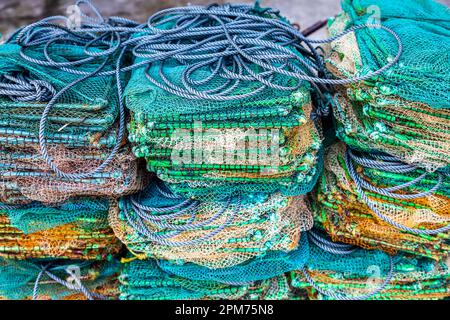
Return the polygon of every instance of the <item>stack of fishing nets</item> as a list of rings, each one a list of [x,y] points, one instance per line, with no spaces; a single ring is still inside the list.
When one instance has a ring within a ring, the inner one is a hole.
[[[142,192],[132,196],[121,198],[119,206],[112,206],[110,212],[110,223],[117,237],[126,244],[129,250],[141,258],[149,258],[186,261],[212,268],[222,268],[235,265],[272,250],[290,251],[296,249],[302,231],[312,228],[312,216],[304,201],[303,196],[285,197],[279,194],[253,194],[230,197],[222,202],[216,201],[204,202],[178,196],[169,191],[162,181],[156,179]]]
[[[127,300],[159,300],[168,299],[172,300],[187,299],[216,299],[277,300],[293,298],[288,279],[288,272],[302,268],[309,258],[308,240],[305,233],[303,233],[297,249],[289,252],[277,250],[268,252],[238,265],[218,269],[210,268],[192,263],[184,263],[180,261],[155,260],[151,259],[145,260],[138,260],[134,258],[126,261],[119,279],[121,283],[120,290],[120,299]]]
[[[118,253],[122,246],[120,242],[115,236],[108,223],[109,200],[78,199],[68,201],[62,204],[52,206],[48,206],[38,203],[33,203],[25,205],[9,206],[0,206],[0,257],[11,259],[48,259],[53,258],[79,260],[102,260]]]
[[[304,80],[321,72],[321,58],[309,43],[303,46],[304,39],[297,30],[274,10],[247,5],[212,5],[207,7],[193,6],[162,10],[148,19],[149,34],[137,34],[134,65],[145,65],[134,70],[124,94],[126,107],[132,112],[129,137],[135,154],[146,159],[148,169],[158,175],[175,193],[200,199],[214,195],[222,199],[239,193],[260,192],[272,193],[281,192],[285,195],[300,195],[311,190],[320,172],[321,152],[321,132],[318,124],[312,120],[314,113],[311,101],[310,84]]]
[[[309,291],[309,299],[329,299],[348,300],[371,299],[381,300],[428,299],[441,299],[450,297],[450,264],[443,262],[438,262],[430,259],[402,253],[392,257],[381,251],[360,249],[348,245],[332,242],[316,231],[310,245],[310,258],[305,268],[291,273],[291,285],[295,288]]]
[[[111,45],[107,39],[115,36],[109,34],[99,35],[89,32],[90,24],[98,20],[86,18],[80,28],[73,31],[66,29],[64,17],[52,17],[19,29],[6,43],[0,46],[0,201],[9,204],[23,204],[35,201],[50,203],[60,203],[74,196],[97,196],[116,197],[139,190],[140,180],[137,161],[129,146],[125,145],[125,111],[118,98],[118,82],[113,72],[119,56],[105,54]],[[103,40],[92,42],[98,36]]]
[[[341,142],[332,146],[327,152],[325,159],[325,172],[318,185],[315,197],[315,207],[316,219],[331,236],[336,241],[352,244],[369,249],[380,249],[393,254],[399,251],[407,252],[437,260],[444,259],[449,255],[450,249],[450,177],[442,172],[428,172],[413,165],[403,163],[391,156],[377,153],[370,154],[353,151]]]
[[[378,27],[364,28],[331,42],[331,50],[327,59],[327,68],[338,78],[361,76],[378,69],[388,61],[396,61],[390,69],[368,80],[340,87],[335,96],[334,114],[336,119],[337,136],[353,148],[363,151],[381,151],[394,156],[405,162],[423,167],[430,171],[442,168],[448,171],[450,160],[450,98],[450,78],[448,53],[450,49],[450,12],[447,7],[431,0],[392,1],[372,0],[342,0],[344,12],[336,17],[329,25],[329,34],[334,35],[351,26],[369,23],[382,25],[394,31],[403,45],[399,59],[396,62],[398,50],[396,41],[392,41],[392,35]]]
[[[115,236],[108,222],[109,205],[117,203],[114,199],[140,190],[146,179],[139,169],[138,162],[126,142],[125,122],[126,116],[121,97],[121,86],[127,77],[119,71],[124,55],[113,48],[118,35],[106,30],[122,23],[128,25],[129,21],[104,20],[93,6],[85,1],[78,1],[76,5],[89,5],[95,17],[81,13],[81,25],[71,30],[64,25],[70,19],[62,17],[51,17],[18,30],[0,49],[0,260],[0,296],[10,299],[48,299],[109,298],[117,296],[117,277],[119,264],[114,262],[114,258],[121,250],[122,244]],[[78,270],[78,274],[71,274],[72,269]],[[96,28],[104,31],[91,31]]]
[[[0,257],[0,299],[31,300],[74,300],[115,299],[118,295],[118,288],[117,277],[119,269],[119,263],[111,259],[107,261],[54,260],[6,260]]]

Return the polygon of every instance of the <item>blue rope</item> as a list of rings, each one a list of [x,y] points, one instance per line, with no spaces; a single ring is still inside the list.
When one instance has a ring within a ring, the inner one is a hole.
[[[52,280],[61,285],[72,291],[80,292],[83,293],[88,300],[94,300],[94,298],[104,300],[107,298],[102,295],[95,293],[89,291],[74,274],[67,270],[65,271],[72,277],[76,283],[75,285],[69,282],[58,277],[52,273],[48,271],[51,265],[42,266],[40,271],[36,278],[33,288],[33,292],[32,299],[35,300],[37,299],[38,295],[39,284],[44,274]]]
[[[318,247],[326,252],[338,255],[347,255],[352,253],[357,249],[355,246],[333,242],[327,239],[315,230],[313,229],[308,232],[308,239]]]
[[[372,185],[360,177],[355,168],[353,161],[362,166],[390,172],[402,173],[414,171],[417,167],[409,164],[405,164],[392,156],[378,155],[373,155],[375,160],[355,156],[348,147],[345,158],[345,163],[349,173],[355,184],[358,193],[361,198],[378,218],[401,230],[420,235],[434,235],[446,232],[450,230],[450,224],[440,228],[431,230],[411,228],[397,222],[379,211],[376,205],[367,195],[364,189],[369,190],[378,194],[397,199],[414,199],[428,196],[438,190],[442,183],[442,175],[438,172],[438,181],[434,187],[427,191],[414,194],[399,194],[391,192],[404,189],[421,181],[426,177],[428,173],[423,174],[409,182],[393,187],[381,188]],[[379,160],[383,160],[381,163]]]

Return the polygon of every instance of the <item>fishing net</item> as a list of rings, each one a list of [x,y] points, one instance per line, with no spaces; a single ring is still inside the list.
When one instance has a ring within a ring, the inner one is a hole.
[[[294,270],[300,269],[305,266],[309,258],[309,245],[307,235],[303,232],[297,249],[289,252],[279,251],[270,251],[261,256],[256,257],[244,263],[230,267],[216,269],[212,269],[191,263],[181,263],[176,261],[158,260],[158,264],[159,268],[169,274],[196,281],[213,281],[228,284],[248,284],[257,281],[266,280]]]
[[[97,299],[113,299],[118,297],[118,286],[117,277],[120,265],[114,260],[102,262],[94,262],[71,260],[64,261],[54,260],[29,260],[25,261],[0,259],[0,297],[11,300],[74,300]]]
[[[434,259],[441,259],[448,256],[450,248],[450,239],[449,226],[450,220],[449,177],[439,172],[429,173],[422,169],[396,161],[387,156],[378,157],[354,152],[340,142],[332,146],[326,154],[325,173],[321,179],[315,197],[314,206],[315,218],[331,236],[336,241],[352,244],[369,249],[381,249],[393,254],[399,250]]]
[[[122,246],[120,242],[115,236],[107,221],[109,206],[108,201],[89,199],[81,199],[67,202],[58,206],[52,207],[37,203],[14,207],[9,207],[5,210],[0,210],[0,256],[9,259],[43,259],[50,258],[80,260],[101,260],[118,253]]]
[[[220,300],[225,299],[236,300],[240,299],[251,300],[280,300],[289,298],[289,286],[286,275],[282,275],[263,281],[257,281],[251,284],[244,285],[240,284],[225,284],[213,281],[203,280],[191,280],[170,274],[165,272],[159,268],[157,261],[153,260],[134,260],[125,264],[119,279],[121,284],[119,288],[120,292],[119,299],[124,300],[200,300],[204,299],[213,300]]]
[[[196,200],[182,198],[173,194],[159,180],[153,182],[140,194],[121,199],[118,206],[112,206],[109,217],[110,223],[117,237],[127,245],[128,249],[142,259],[147,257],[157,259],[176,260],[193,263],[211,268],[223,268],[233,266],[272,250],[289,251],[296,249],[299,242],[301,232],[312,227],[312,216],[302,197],[285,197],[279,194],[254,194],[246,196],[229,197],[225,202],[201,202]]]
[[[311,101],[310,86],[307,82],[282,74],[280,70],[311,75],[315,70],[319,57],[295,42],[294,28],[274,10],[242,5],[213,5],[206,7],[182,7],[160,12],[150,18],[148,27],[155,35],[142,35],[134,51],[135,59],[134,64],[146,63],[145,67],[134,69],[124,94],[125,104],[133,115],[129,124],[129,138],[133,145],[135,155],[146,159],[148,169],[156,173],[175,193],[201,200],[213,194],[221,198],[236,194],[253,192],[282,193],[288,196],[301,195],[311,190],[320,172],[321,146],[321,126],[311,119],[314,112]],[[259,44],[253,43],[251,37],[260,37]],[[277,30],[265,33],[261,30]]]
[[[139,165],[124,137],[126,114],[118,100],[119,82],[126,81],[126,73],[121,73],[118,78],[114,77],[115,61],[123,58],[116,55],[104,56],[104,52],[108,46],[106,36],[97,35],[101,40],[89,42],[94,35],[84,30],[98,21],[83,14],[80,28],[72,31],[64,28],[65,17],[51,17],[20,29],[0,48],[0,201],[9,204],[22,204],[34,201],[57,204],[74,196],[120,196],[138,191],[142,185],[138,173]]]
[[[380,251],[358,249],[342,254],[330,253],[311,243],[310,260],[306,269],[291,272],[291,285],[296,288],[309,290],[309,299],[368,299],[383,300],[388,299],[392,300],[409,299],[441,299],[450,297],[450,268],[448,264],[429,259],[412,256],[402,253],[392,258]]]
[[[364,151],[378,150],[395,156],[408,163],[419,165],[431,171],[441,168],[448,168],[450,156],[449,136],[450,132],[449,68],[448,53],[450,49],[450,13],[446,7],[431,0],[419,1],[343,0],[342,5],[344,11],[331,22],[328,29],[331,35],[335,35],[350,26],[366,23],[379,23],[395,31],[403,44],[403,48],[400,59],[387,71],[375,78],[361,82],[340,87],[335,96],[335,105],[333,109],[339,138],[354,148]],[[326,60],[328,69],[338,78],[365,74],[377,69],[391,59],[396,52],[396,44],[388,39],[389,35],[379,28],[368,28],[358,30],[332,42],[329,54]]]

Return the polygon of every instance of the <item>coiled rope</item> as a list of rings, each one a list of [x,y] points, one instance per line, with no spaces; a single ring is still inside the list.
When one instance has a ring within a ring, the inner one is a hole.
[[[385,289],[392,279],[394,275],[394,265],[393,258],[389,255],[390,263],[390,270],[384,282],[377,288],[366,294],[358,296],[348,296],[344,294],[323,289],[312,279],[308,271],[307,265],[302,268],[301,271],[310,285],[323,295],[331,297],[338,300],[365,300],[370,298]],[[360,249],[354,246],[346,244],[333,242],[324,237],[317,229],[312,229],[308,231],[308,239],[315,245],[326,252],[336,255],[348,255]]]
[[[212,231],[198,238],[187,241],[172,241],[167,239],[173,238],[185,231],[189,231],[196,230],[205,226],[209,226],[223,216],[230,206],[232,201],[230,196],[224,205],[219,210],[206,220],[199,222],[194,222],[201,202],[188,199],[182,201],[178,204],[162,208],[144,205],[140,201],[141,194],[131,196],[124,200],[122,208],[126,221],[147,241],[155,242],[159,244],[173,247],[188,246],[204,242],[218,234],[232,223],[237,213],[239,212],[241,200],[240,195],[236,198],[233,211],[220,226],[215,227]],[[169,230],[166,234],[159,234],[150,230],[146,223],[150,223],[158,228]],[[175,224],[168,222],[173,219],[186,216],[190,217],[182,224]],[[165,194],[159,187],[157,188],[163,198]],[[133,210],[134,214],[129,213],[129,207]],[[172,199],[170,195],[167,199]]]
[[[338,255],[347,255],[352,253],[358,249],[354,246],[346,244],[332,242],[324,237],[316,230],[312,229],[313,230],[308,231],[308,239],[318,247],[327,252]]]
[[[414,194],[400,194],[392,192],[399,191],[416,184],[425,179],[429,173],[426,172],[406,183],[392,187],[375,187],[368,182],[361,178],[354,166],[354,162],[363,167],[370,168],[395,173],[409,173],[419,168],[416,166],[404,163],[392,156],[376,154],[371,155],[372,159],[358,156],[354,154],[348,147],[345,158],[345,163],[349,173],[355,184],[357,192],[361,198],[373,212],[377,217],[398,229],[420,235],[434,235],[446,232],[450,230],[450,224],[446,226],[437,229],[431,230],[412,228],[408,227],[381,213],[374,202],[367,196],[365,190],[396,199],[410,200],[425,197],[436,192],[440,187],[443,179],[442,174],[438,173],[438,181],[430,190]]]

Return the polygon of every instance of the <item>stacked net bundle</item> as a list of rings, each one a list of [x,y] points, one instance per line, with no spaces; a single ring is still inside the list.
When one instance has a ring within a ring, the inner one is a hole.
[[[217,269],[213,269],[191,263],[182,263],[179,261],[158,260],[158,265],[160,269],[169,274],[195,281],[213,281],[225,284],[250,284],[256,281],[267,280],[291,271],[303,268],[309,259],[309,244],[306,232],[302,233],[300,242],[297,249],[289,252],[279,251],[270,251],[260,256],[251,259],[241,264],[229,267]]]
[[[450,79],[448,53],[450,49],[450,13],[448,8],[431,0],[419,1],[345,0],[341,3],[344,11],[331,22],[328,29],[331,35],[336,35],[348,27],[365,23],[380,24],[396,32],[403,45],[400,58],[389,70],[378,76],[365,81],[340,87],[335,96],[334,110],[339,138],[354,148],[364,151],[378,150],[395,156],[405,162],[421,166],[431,171],[441,168],[448,170],[450,155],[450,100],[448,96]],[[328,69],[338,78],[367,74],[393,59],[397,51],[395,42],[390,40],[389,35],[378,27],[362,29],[331,42],[331,49],[326,60]]]
[[[52,260],[29,260],[25,261],[17,260],[11,260],[0,258],[0,298],[11,300],[93,300],[101,299],[104,300],[115,299],[119,296],[117,278],[120,266],[117,261],[111,260],[100,262],[69,260],[62,261],[54,259]]]
[[[379,154],[370,154],[358,153],[342,143],[331,146],[325,157],[325,172],[317,188],[314,204],[315,219],[335,241],[356,245],[368,249],[380,249],[392,254],[402,251],[437,260],[445,259],[450,251],[450,197],[450,177],[444,172],[428,173],[423,169],[401,162],[390,156]]]
[[[148,27],[155,35],[143,35],[134,51],[136,65],[144,63],[145,67],[134,69],[125,91],[125,104],[132,114],[128,128],[135,155],[146,159],[148,169],[156,173],[175,193],[199,199],[213,195],[223,198],[240,193],[262,192],[271,193],[280,192],[288,196],[301,195],[311,190],[320,172],[321,144],[321,127],[313,118],[314,112],[311,100],[311,84],[288,75],[311,76],[315,74],[320,56],[302,46],[294,28],[273,10],[243,5],[213,5],[206,7],[186,7],[163,10],[150,18]],[[252,41],[258,37],[260,41]]]
[[[210,280],[192,280],[167,273],[160,268],[156,260],[134,260],[125,264],[119,279],[121,284],[119,288],[120,293],[119,299],[124,300],[219,300],[227,299],[228,300],[280,300],[288,298],[290,290],[287,277],[283,274],[267,280],[258,281],[248,284],[226,284]]]
[[[108,35],[93,34],[86,30],[102,20],[84,15],[78,29],[70,30],[66,28],[64,17],[50,17],[20,29],[4,44],[0,46],[0,201],[9,204],[23,204],[35,201],[50,203],[58,203],[75,196],[119,196],[135,192],[141,188],[141,178],[138,173],[139,165],[126,141],[125,132],[125,111],[120,100],[121,82],[126,82],[126,74],[114,75],[115,63],[123,58],[117,54],[105,55],[109,47]],[[97,36],[103,40],[91,42]],[[78,1],[81,5],[86,1]]]
[[[154,180],[144,191],[138,194],[120,199],[119,205],[111,207],[109,221],[117,237],[127,246],[130,251],[141,259],[150,258],[193,263],[210,268],[225,268],[239,264],[270,251],[292,251],[298,247],[301,232],[311,228],[313,222],[312,215],[306,205],[302,196],[286,197],[278,193],[270,195],[261,193],[244,196],[231,196],[222,202],[215,201],[201,202],[197,200],[183,198],[170,192],[160,180]]]
[[[340,246],[340,251],[330,251],[330,247],[324,249],[314,244],[310,244],[310,259],[306,268],[291,273],[291,285],[298,289],[307,289],[309,293],[309,299],[327,299],[350,300],[372,299],[377,300],[395,300],[442,299],[450,297],[450,264],[446,263],[402,253],[392,257],[381,251],[358,249],[354,248],[342,250],[345,245],[331,243],[333,247]]]
[[[25,205],[11,206],[0,205],[0,257],[8,259],[46,259],[101,260],[118,253],[121,249],[122,245],[116,237],[108,223],[109,201],[92,199],[79,199],[68,201],[60,205],[48,206],[38,203],[33,203]]]

